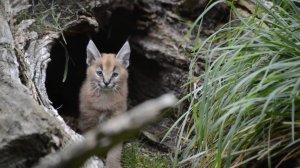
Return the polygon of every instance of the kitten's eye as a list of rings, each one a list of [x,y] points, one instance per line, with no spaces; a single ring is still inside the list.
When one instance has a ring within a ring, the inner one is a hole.
[[[117,77],[119,74],[115,72],[111,75],[114,77]]]
[[[97,71],[97,74],[100,76],[104,75],[103,74],[103,72],[101,71]]]

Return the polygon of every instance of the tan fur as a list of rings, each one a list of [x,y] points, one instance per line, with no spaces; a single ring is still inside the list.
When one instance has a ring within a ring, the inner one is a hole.
[[[86,79],[83,84],[80,91],[80,111],[79,128],[83,133],[96,126],[101,122],[108,119],[113,116],[118,115],[123,112],[127,111],[127,101],[128,89],[127,83],[128,73],[125,67],[124,68],[116,58],[114,54],[102,54],[102,57],[96,58],[93,64],[88,66],[87,71]],[[102,68],[103,76],[104,80],[109,80],[112,76],[114,68],[118,73],[118,78],[114,80],[117,89],[113,90],[111,89],[101,89],[99,90],[95,89],[95,85],[99,84],[99,75],[97,75],[97,71]],[[120,160],[121,156],[122,144],[119,144],[108,153],[107,160],[107,167],[112,168],[120,168],[121,166]]]

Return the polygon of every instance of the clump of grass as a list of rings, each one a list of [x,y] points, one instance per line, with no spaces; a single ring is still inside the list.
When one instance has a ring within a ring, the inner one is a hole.
[[[227,1],[236,17],[226,25],[197,46],[191,66],[191,79],[189,83],[192,91],[182,99],[190,102],[189,108],[179,119],[175,124],[180,126],[179,139],[173,167],[189,164],[193,167],[233,167],[248,166],[257,162],[265,162],[270,167],[278,166],[287,159],[300,157],[300,27],[300,10],[295,1],[284,0],[279,3],[267,8],[261,1],[257,1],[256,12],[247,18],[241,17],[235,7],[233,1]],[[200,76],[193,76],[192,72],[196,65],[197,60],[202,56],[199,55],[204,55],[206,60],[205,73]],[[203,13],[196,22],[202,19]],[[223,1],[215,1],[214,5]]]
[[[149,151],[138,142],[132,142],[126,144],[123,150],[123,155],[122,159],[123,165],[124,168],[166,168],[170,167],[170,162],[167,155],[157,152]]]
[[[36,33],[42,34],[45,32],[50,31],[61,32],[65,24],[73,20],[76,20],[76,11],[78,11],[78,4],[72,1],[54,0],[49,1],[49,0],[34,0],[29,2],[31,2],[31,7],[27,10],[22,11],[18,16],[16,20],[21,21],[27,19],[35,19],[35,22],[31,28],[32,30],[38,32]]]

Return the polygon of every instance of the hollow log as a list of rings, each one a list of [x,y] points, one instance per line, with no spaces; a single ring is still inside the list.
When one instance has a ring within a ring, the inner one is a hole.
[[[19,0],[0,0],[0,122],[0,167],[31,167],[37,164],[41,158],[46,158],[56,151],[63,149],[75,142],[82,141],[84,137],[76,132],[76,123],[68,125],[61,116],[71,116],[76,118],[78,114],[78,95],[80,86],[85,77],[85,49],[89,38],[93,39],[101,52],[116,52],[127,38],[128,38],[132,49],[129,84],[129,105],[132,107],[147,100],[171,91],[180,97],[186,93],[186,89],[182,87],[188,77],[190,59],[185,57],[186,53],[192,52],[192,40],[183,40],[190,27],[189,23],[194,21],[186,15],[180,16],[177,12],[182,6],[184,2],[180,0],[161,0],[151,1],[147,0],[131,1],[122,0],[108,1],[109,0],[70,2],[58,1],[63,9],[67,3],[75,3],[78,7],[73,21],[62,25],[62,29],[53,32],[47,31],[43,33],[33,31],[29,28],[36,23],[34,18],[17,21],[17,14],[34,6],[35,1]],[[103,167],[102,160],[93,157],[84,167]],[[210,22],[205,25],[210,28],[218,22]],[[220,10],[221,16],[228,11]],[[224,19],[215,17],[215,21]],[[70,57],[68,63],[66,57]]]

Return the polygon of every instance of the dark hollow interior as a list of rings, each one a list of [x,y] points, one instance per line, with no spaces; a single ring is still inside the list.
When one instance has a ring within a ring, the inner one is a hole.
[[[140,33],[146,35],[146,33],[135,31],[136,17],[134,12],[123,8],[119,8],[114,10],[108,20],[104,23],[104,27],[100,28],[98,33],[93,35],[81,34],[64,36],[67,44],[64,45],[62,37],[53,46],[51,52],[51,61],[48,65],[46,79],[46,87],[49,98],[52,101],[54,109],[55,107],[61,115],[66,116],[78,117],[79,113],[78,109],[79,105],[78,99],[79,95],[79,91],[82,83],[85,78],[86,70],[86,48],[90,35],[101,53],[116,53],[121,47],[128,37],[135,35]],[[148,99],[159,96],[163,92],[159,79],[164,68],[159,65],[156,61],[148,59],[141,54],[137,52],[132,48],[131,53],[129,71],[129,97],[128,102],[130,107],[140,103]],[[66,59],[69,55],[70,58],[68,64],[66,67]],[[67,74],[65,81],[63,83],[64,74]],[[129,39],[129,43],[131,43],[130,38]]]

